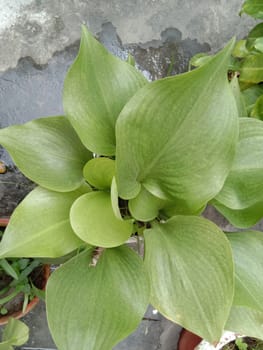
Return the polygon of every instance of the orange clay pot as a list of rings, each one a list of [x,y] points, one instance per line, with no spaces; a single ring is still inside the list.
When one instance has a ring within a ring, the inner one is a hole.
[[[194,350],[197,345],[202,341],[202,338],[191,332],[185,329],[183,329],[180,335],[179,341],[178,344],[178,350]]]

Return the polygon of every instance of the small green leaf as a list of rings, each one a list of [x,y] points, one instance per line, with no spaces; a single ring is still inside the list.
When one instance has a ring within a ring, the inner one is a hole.
[[[261,95],[257,100],[251,112],[251,116],[258,119],[263,120],[263,95]]]
[[[9,318],[9,319],[8,323],[3,332],[3,341],[5,341],[10,343],[10,345],[19,346],[24,345],[22,344],[26,343],[29,338],[29,329],[27,325],[26,325],[22,322],[13,318]]]
[[[252,51],[254,49],[256,40],[259,38],[263,37],[263,23],[260,23],[257,25],[249,32],[246,43],[246,48],[250,51]]]
[[[248,231],[246,232],[235,232],[226,234],[232,248],[235,266],[235,292],[233,304],[236,306],[243,306],[252,308],[258,311],[263,312],[263,254],[262,255],[263,247],[263,233],[256,231]]]
[[[6,259],[0,259],[0,266],[5,272],[7,274],[17,280],[18,279],[18,275],[16,271],[13,268],[8,262]]]
[[[263,340],[263,312],[255,310],[250,308],[239,306],[233,306],[231,310],[229,318],[226,324],[226,329],[236,332],[240,334],[244,334],[248,336],[257,338]]]
[[[261,38],[257,38],[255,41],[255,44],[254,45],[255,49],[262,53],[263,53],[263,37],[259,37]]]
[[[63,104],[66,115],[69,119],[83,143],[89,150],[100,155],[115,155],[115,126],[116,120],[120,112],[129,99],[134,95],[137,90],[147,83],[147,81],[140,72],[128,63],[123,61],[109,53],[91,34],[83,25],[80,49],[77,58],[71,67],[67,75],[64,86]]]
[[[246,0],[243,4],[241,9],[240,14],[245,13],[257,19],[263,19],[263,4],[261,0]]]
[[[231,89],[232,87],[233,94],[235,98],[239,117],[248,117],[245,101],[243,96],[241,93],[238,79],[236,75],[235,75],[231,81],[230,83]]]
[[[240,68],[240,75],[239,79],[241,83],[252,84],[257,84],[263,81],[263,54],[254,54],[256,55],[251,55],[244,59],[244,60]]]
[[[84,177],[89,184],[97,188],[102,190],[106,189],[110,189],[113,177],[114,177],[115,173],[115,161],[111,159],[103,157],[99,157],[101,158],[94,158],[89,161],[88,161],[83,170],[83,173]]]
[[[78,349],[101,350],[108,350],[121,340],[126,337],[137,328],[144,314],[149,302],[149,292],[148,281],[142,261],[137,254],[126,246],[112,249],[106,249],[100,257],[95,267],[89,265],[92,259],[92,250],[85,251],[74,258],[53,273],[49,279],[47,287],[47,314],[49,325],[53,338],[59,349],[68,350]]]
[[[53,192],[39,187],[33,190],[18,206],[12,216],[9,224],[6,229],[0,245],[0,257],[58,257],[65,255],[81,246],[83,243],[75,234],[72,229],[69,220],[69,215],[70,207],[77,198],[91,189],[86,186],[75,191],[64,193]]]
[[[117,144],[116,165],[116,177],[120,197],[126,199],[133,199],[139,194],[142,185],[151,193],[159,198],[171,200],[175,204],[183,201],[191,213],[196,212],[220,191],[232,164],[238,135],[238,115],[235,100],[227,78],[227,72],[230,55],[234,42],[232,41],[226,48],[215,56],[203,66],[190,72],[180,75],[159,80],[145,86],[126,104],[118,119],[116,127]]]
[[[253,85],[253,86],[241,92],[244,98],[248,114],[250,115],[251,112],[254,107],[256,101],[262,94],[263,96],[263,86],[259,85]]]
[[[214,57],[205,53],[199,53],[195,55],[190,59],[189,65],[191,66],[198,67],[202,66],[208,62]]]
[[[129,53],[127,59],[127,63],[128,63],[133,66],[135,66],[135,61],[134,57],[130,54]]]
[[[227,218],[230,223],[236,227],[241,228],[248,228],[256,224],[263,216],[263,201],[255,204],[243,209],[235,209],[229,208],[225,206],[219,202],[214,199],[211,203],[225,218]]]
[[[232,56],[239,58],[241,58],[246,57],[249,53],[249,52],[246,46],[246,40],[239,40],[236,44],[232,52]]]
[[[157,217],[160,209],[164,206],[165,202],[165,201],[159,198],[154,196],[144,188],[142,188],[142,189],[138,195],[134,198],[129,201],[129,209],[132,215],[136,220],[143,221],[150,221]]]
[[[124,220],[116,218],[111,203],[111,197],[109,193],[97,191],[85,194],[76,200],[72,206],[70,213],[70,222],[75,233],[84,241],[92,245],[102,247],[114,247],[123,244],[130,236],[132,234],[133,224],[133,220]]]
[[[60,116],[58,117],[51,117],[34,120],[22,125],[13,126],[0,130],[0,143],[8,150],[14,161],[21,171],[30,179],[45,188],[56,191],[63,192],[71,191],[77,189],[83,182],[82,170],[85,163],[93,156],[81,143],[73,128],[65,117]]]
[[[175,216],[164,223],[155,224],[152,229],[145,230],[145,264],[150,276],[151,288],[151,303],[165,316],[189,330],[211,342],[219,340],[229,314],[232,303],[234,290],[233,277],[233,265],[231,247],[223,232],[214,224],[207,220],[200,217]]]

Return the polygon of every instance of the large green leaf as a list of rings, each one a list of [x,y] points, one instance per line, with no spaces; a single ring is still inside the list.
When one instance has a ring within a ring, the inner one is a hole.
[[[239,79],[241,83],[252,84],[257,84],[263,81],[263,54],[254,54],[256,55],[251,55],[244,59],[244,60],[240,68],[240,75]]]
[[[257,338],[263,340],[263,312],[257,311],[250,308],[237,306],[233,306],[231,310],[229,318],[226,324],[226,329],[236,332],[240,334],[244,334],[248,336]]]
[[[48,282],[47,289],[47,316],[52,335],[59,349],[64,350],[82,349],[91,350],[109,350],[118,342],[135,330],[143,316],[149,302],[149,290],[147,278],[143,266],[142,260],[129,247],[124,246],[116,248],[104,250],[95,267],[91,266],[92,256],[92,250],[86,251],[77,256],[53,273]]]
[[[232,209],[244,209],[263,201],[263,122],[253,118],[240,118],[240,131],[238,144],[235,158],[231,170],[221,191],[215,198],[221,204]]]
[[[54,192],[39,187],[33,190],[18,206],[12,216],[9,224],[5,231],[3,238],[0,245],[0,257],[54,257],[60,257],[78,248],[83,242],[74,234],[69,221],[69,214],[72,203],[85,192],[89,191],[89,187],[84,186],[73,192],[62,193]]]
[[[228,233],[227,236],[230,242],[233,254],[235,266],[235,294],[233,302],[235,306],[245,306],[263,312],[263,253],[262,255],[263,247],[263,233],[256,231],[248,231],[246,232],[240,232]]]
[[[88,31],[83,25],[82,31],[82,35],[79,54],[68,73],[65,81],[63,98],[65,113],[76,130],[84,145],[93,152],[103,155],[111,155],[115,154],[115,125],[117,117],[125,104],[134,94],[137,90],[148,82],[138,70],[128,63],[123,61],[109,53]]]
[[[151,288],[151,303],[163,314],[170,319],[211,342],[217,341],[220,337],[231,308],[234,290],[233,279],[233,264],[230,244],[222,231],[214,224],[207,220],[200,217],[193,217],[178,216],[172,218],[165,223],[156,224],[153,228],[145,231],[145,264],[150,276]]]
[[[85,194],[76,200],[72,206],[70,213],[70,221],[74,231],[82,240],[94,246],[107,247],[113,247],[121,245],[129,238],[132,233],[133,227],[133,220],[122,220],[121,218],[117,218],[113,210],[112,206],[110,193],[99,191],[98,191]]]
[[[246,0],[243,4],[241,9],[240,14],[245,13],[255,18],[259,19],[263,19],[263,4],[261,0]]]
[[[40,185],[51,190],[65,192],[74,190],[80,186],[83,181],[82,169],[85,164],[93,155],[83,146],[73,128],[64,116],[43,118],[31,121],[23,125],[19,125],[13,126],[0,130],[0,143],[8,150],[19,169],[30,179]]]
[[[149,84],[140,90],[126,105],[119,116],[116,127],[117,147],[116,165],[118,189],[121,197],[127,199],[135,198],[140,191],[142,184],[150,192],[159,197],[178,201],[182,201],[194,211],[200,208],[220,190],[232,164],[238,131],[237,110],[235,100],[227,79],[227,67],[233,45],[232,41],[225,49],[200,68],[178,76],[166,78]]]

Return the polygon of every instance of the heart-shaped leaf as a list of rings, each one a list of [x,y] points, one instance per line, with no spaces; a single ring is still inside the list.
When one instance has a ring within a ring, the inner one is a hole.
[[[137,254],[126,246],[112,249],[105,249],[94,268],[91,263],[92,259],[92,250],[85,251],[74,258],[53,273],[48,282],[47,289],[47,315],[50,329],[53,337],[59,349],[67,350],[78,349],[101,350],[109,350],[118,342],[135,330],[143,316],[149,302],[149,290],[147,278],[142,261]]]
[[[145,230],[145,264],[150,276],[151,292],[151,303],[163,314],[170,319],[211,342],[217,341],[220,337],[229,314],[232,303],[234,289],[233,280],[233,264],[230,244],[222,231],[214,224],[207,220],[200,217],[175,216],[164,223],[155,224],[152,229]]]
[[[137,196],[141,189],[142,184],[150,192],[158,197],[175,201],[184,201],[193,213],[200,208],[220,190],[231,167],[238,135],[238,129],[237,110],[235,100],[227,79],[227,70],[230,54],[234,43],[232,41],[226,48],[201,67],[188,73],[156,81],[143,87],[126,105],[119,116],[116,127],[117,144],[116,165],[118,190],[122,198],[131,199]]]
[[[6,148],[21,171],[30,179],[40,185],[51,190],[65,192],[77,189],[83,182],[82,170],[84,165],[93,155],[83,146],[73,128],[64,116],[54,117],[42,118],[31,121],[23,125],[19,125],[13,126],[0,130],[0,143]]]
[[[165,205],[165,201],[159,198],[154,196],[144,188],[142,186],[142,189],[138,195],[134,198],[129,201],[129,209],[132,215],[136,220],[143,221],[150,221],[157,217],[160,209]]]
[[[64,86],[63,104],[67,116],[77,132],[84,145],[93,152],[102,155],[115,155],[115,124],[118,116],[123,107],[134,94],[140,88],[148,82],[139,71],[127,62],[123,61],[109,53],[88,31],[83,25],[80,49],[77,58],[71,67],[67,75]]]
[[[115,161],[111,159],[105,157],[101,157],[99,158],[94,158],[89,161],[88,161],[83,170],[83,174],[85,179],[87,180],[89,184],[97,188],[102,190],[106,189],[110,189],[111,187],[112,180],[115,174]]]
[[[263,254],[262,255],[263,247],[263,233],[256,231],[249,231],[247,232],[238,232],[228,233],[227,236],[230,242],[233,254],[235,266],[235,294],[233,302],[235,306],[245,306],[263,312]]]
[[[85,194],[76,200],[72,206],[70,213],[70,222],[75,233],[84,241],[92,245],[102,247],[114,247],[123,244],[130,236],[132,234],[133,224],[133,220],[123,220],[115,216],[112,206],[110,193],[99,191],[98,191]]]
[[[65,255],[81,246],[84,243],[76,236],[71,227],[69,220],[70,207],[77,198],[90,190],[88,186],[85,186],[73,192],[62,193],[54,192],[39,187],[33,190],[19,205],[14,212],[6,229],[0,245],[0,257],[54,257],[59,257]]]
[[[254,310],[250,308],[238,306],[233,306],[231,310],[229,318],[226,325],[226,329],[232,331],[252,337],[258,338],[263,340],[263,312]]]
[[[241,83],[250,84],[257,84],[263,81],[263,54],[254,54],[256,55],[251,55],[246,58],[243,62],[240,68],[240,75],[239,80]]]

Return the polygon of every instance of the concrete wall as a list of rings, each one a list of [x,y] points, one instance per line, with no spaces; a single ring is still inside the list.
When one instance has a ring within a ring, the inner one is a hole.
[[[160,46],[165,37],[161,33],[167,33],[167,29],[173,29],[172,33],[177,33],[174,39],[196,41],[201,45],[205,45],[215,50],[221,47],[234,35],[241,37],[247,33],[247,29],[251,26],[252,21],[245,17],[241,19],[238,15],[243,0],[109,0],[0,0],[0,72],[10,67],[15,67],[20,58],[29,56],[38,64],[45,64],[52,56],[54,52],[61,51],[78,40],[80,33],[80,24],[85,23],[93,33],[100,33],[106,23],[111,23],[116,29],[118,35],[123,45],[138,44],[149,47],[149,45]]]

